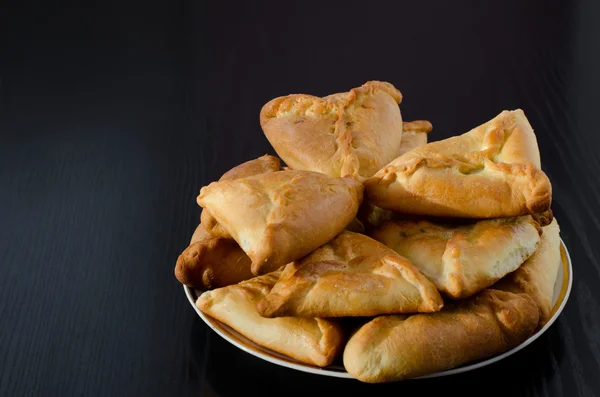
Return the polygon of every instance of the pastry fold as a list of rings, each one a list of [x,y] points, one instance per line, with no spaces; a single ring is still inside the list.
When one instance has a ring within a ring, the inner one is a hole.
[[[259,158],[247,161],[231,169],[222,175],[219,181],[232,180],[265,173],[279,171],[281,168],[280,160],[276,157],[269,155],[264,155]],[[201,213],[201,223],[205,230],[213,235],[225,238],[231,238],[231,236],[217,221],[210,213],[207,209],[203,209]]]
[[[539,247],[536,252],[519,267],[515,272],[511,273],[494,285],[494,288],[515,292],[523,292],[531,296],[536,302],[540,311],[540,322],[539,326],[543,326],[549,320],[552,309],[552,304],[554,289],[561,263],[560,244],[560,228],[555,217],[550,224],[542,228],[541,242]]]
[[[308,254],[340,233],[355,217],[362,201],[363,185],[351,178],[335,178],[316,172],[291,170],[273,172],[232,180],[214,182],[202,188],[197,199],[199,205],[208,210],[234,239],[252,260],[252,272],[256,275],[265,274]]]
[[[212,235],[204,230],[201,223],[193,235],[191,243],[178,257],[175,267],[175,275],[178,281],[187,286],[200,289],[210,289],[222,287],[240,282],[255,277],[251,271],[251,260],[234,240]]]
[[[550,181],[541,169],[540,158],[536,137],[523,111],[519,109],[512,111],[504,111],[491,120],[462,135],[430,143],[413,149],[389,163],[364,183],[367,200],[383,209],[415,214],[447,217],[484,218],[519,216],[547,211],[550,207],[552,194]]]
[[[401,93],[390,83],[370,80],[360,87],[352,89],[348,92],[334,94],[321,98],[304,94],[296,94],[275,98],[263,106],[260,113],[260,123],[266,137],[281,159],[292,169],[314,171],[337,177],[350,176],[361,181],[371,176],[397,156],[401,145],[402,137],[402,119],[399,105],[402,99]]]
[[[469,299],[446,305],[440,312],[426,314],[381,316],[376,318],[360,328],[348,341],[343,352],[343,362],[346,369],[351,375],[363,382],[373,383],[397,381],[426,375],[440,371],[451,369],[467,363],[500,354],[518,345],[532,335],[538,322],[538,309],[532,298],[525,294],[520,294],[488,289]]]
[[[538,248],[540,240],[540,226],[529,216],[502,218],[460,223],[454,222],[445,223],[422,220],[398,220],[386,222],[370,234],[374,239],[384,244],[411,261],[437,288],[445,296],[456,299],[464,299],[490,286],[503,277],[519,268]]]
[[[305,363],[322,367],[330,365],[341,351],[344,342],[342,328],[335,322],[327,319],[286,317],[270,319],[260,316],[256,310],[256,305],[270,290],[280,276],[281,270],[253,278],[238,284],[205,292],[199,297],[196,303],[198,308],[203,312],[227,325],[257,344]]]
[[[321,317],[339,317],[370,316],[393,313],[433,312],[441,309],[443,301],[434,285],[423,276],[410,262],[382,244],[366,236],[344,230],[334,239],[305,257],[289,264],[284,269],[282,275],[272,290],[258,305],[258,310],[261,315],[267,317],[292,316]]]
[[[431,122],[424,120],[417,120],[410,122],[403,122],[402,139],[400,147],[397,156],[399,156],[417,147],[427,144],[428,138],[428,134],[433,128]]]

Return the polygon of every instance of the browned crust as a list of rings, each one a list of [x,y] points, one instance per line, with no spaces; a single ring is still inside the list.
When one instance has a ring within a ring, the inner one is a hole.
[[[354,218],[362,201],[363,185],[351,178],[333,178],[321,173],[295,170],[261,174],[235,180],[214,182],[202,188],[198,200],[199,204],[208,209],[217,220],[232,236],[252,260],[252,270],[255,275],[265,274],[308,254],[340,233]]]
[[[205,313],[226,324],[255,343],[266,348],[308,364],[323,367],[330,365],[343,349],[344,335],[342,327],[334,320],[315,318],[299,318],[289,317],[273,319],[267,319],[259,316],[255,309],[256,305],[271,289],[281,274],[280,270],[244,281],[238,284],[203,293],[196,302],[197,307]]]
[[[541,234],[539,226],[530,216],[488,219],[468,222],[433,222],[426,220],[402,220],[388,221],[372,232],[371,236],[410,260],[421,272],[433,282],[441,293],[453,299],[465,299],[490,286],[507,274],[514,271],[538,249]]]
[[[343,357],[344,365],[350,374],[363,382],[374,383],[397,381],[425,375],[457,367],[470,362],[500,354],[521,343],[532,335],[538,322],[538,311],[535,302],[527,295],[494,290],[486,290],[473,297],[455,304],[449,304],[440,312],[407,316],[381,316],[368,323],[352,336],[346,345]]]
[[[432,132],[433,127],[430,121],[424,120],[417,120],[409,122],[403,121],[403,132],[427,133]]]
[[[251,271],[251,261],[234,240],[209,235],[205,236],[194,242],[181,253],[177,260],[174,272],[178,281],[187,286],[202,289],[209,289],[227,286],[254,277]]]
[[[518,110],[511,112],[505,111],[489,122],[465,134],[442,141],[433,142],[410,151],[393,161],[364,183],[368,200],[380,207],[391,210],[424,215],[476,218],[486,218],[527,215],[548,211],[552,201],[552,187],[546,174],[539,167],[539,154],[535,137],[522,111]]]
[[[552,299],[554,291],[554,285],[558,276],[559,269],[561,265],[560,242],[560,228],[555,218],[542,228],[542,234],[540,247],[521,267],[514,272],[508,275],[493,286],[495,288],[517,293],[522,292],[531,296],[536,302],[539,308],[540,317],[539,326],[540,328],[549,320],[552,309]]]
[[[298,316],[333,317],[368,316],[386,313],[431,312],[440,310],[443,305],[442,299],[434,285],[421,274],[410,262],[382,244],[368,237],[355,233],[344,231],[333,240],[300,260],[288,264],[273,289],[258,306],[259,313],[265,317]]]
[[[402,100],[402,96],[401,92],[388,82],[374,81],[368,81],[360,87],[351,89],[349,92],[333,94],[322,98],[307,94],[294,94],[278,97],[273,99],[263,106],[260,113],[260,120],[262,124],[268,121],[268,119],[277,117],[282,113],[294,112],[299,116],[303,116],[308,112],[323,115],[335,110],[347,107],[351,105],[362,95],[371,95],[378,90],[385,92],[394,98],[399,105]]]
[[[370,81],[361,86],[344,93],[338,93],[321,98],[305,94],[294,94],[275,98],[263,106],[260,115],[260,123],[265,135],[280,157],[293,169],[315,171],[338,177],[350,176],[360,181],[372,175],[382,166],[394,158],[401,143],[402,118],[398,106],[402,99],[402,94],[390,82]]]
[[[280,171],[281,167],[280,160],[276,157],[265,154],[259,158],[247,161],[234,167],[222,175],[219,181],[234,180],[249,176],[270,172]],[[201,213],[201,223],[206,231],[213,235],[225,238],[231,238],[231,236],[217,221],[208,210],[203,209]]]

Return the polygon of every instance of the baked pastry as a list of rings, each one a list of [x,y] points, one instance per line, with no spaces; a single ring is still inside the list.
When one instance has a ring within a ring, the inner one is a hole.
[[[266,137],[281,159],[292,169],[316,171],[335,177],[350,176],[361,181],[373,175],[382,167],[398,156],[402,138],[402,119],[399,105],[402,99],[401,93],[389,82],[370,81],[348,92],[334,94],[321,98],[304,94],[296,94],[275,98],[263,106],[260,115],[260,123]]]
[[[207,231],[206,230],[201,223],[200,223],[195,230],[190,240],[190,245],[207,237],[213,236],[212,234]]]
[[[397,154],[397,157],[417,147],[427,144],[428,138],[428,134],[432,129],[432,125],[429,121],[423,120],[416,120],[418,121],[407,122],[403,122],[402,137],[400,148]]]
[[[231,169],[222,175],[219,181],[232,180],[259,174],[278,171],[281,169],[280,160],[276,157],[269,155],[264,155],[259,158],[244,162]],[[216,220],[207,210],[203,209],[201,213],[201,223],[206,231],[214,235],[226,238],[231,238],[231,236]]]
[[[495,118],[464,134],[415,148],[394,160],[365,182],[365,192],[368,202],[385,209],[414,214],[449,217],[486,218],[518,216],[547,211],[551,204],[551,187],[549,179],[541,169],[539,151],[535,135],[522,110],[502,112]]]
[[[417,147],[427,144],[427,134],[433,129],[430,121],[418,120],[410,122],[403,122],[402,141],[397,155],[399,156]],[[359,209],[358,218],[363,225],[366,231],[368,232],[379,226],[383,221],[393,219],[394,213],[376,206],[369,202],[365,201]]]
[[[433,312],[441,309],[443,302],[435,286],[424,277],[410,262],[382,244],[366,236],[345,230],[334,239],[305,257],[289,264],[284,269],[282,275],[269,294],[259,303],[258,310],[261,315],[267,317],[292,316],[321,317],[338,317],[371,316],[387,313]]]
[[[308,254],[340,233],[355,217],[362,201],[363,185],[351,178],[334,178],[317,172],[292,170],[272,172],[233,180],[214,182],[202,188],[197,199],[199,205],[208,210],[234,239],[252,260],[252,272],[256,275],[265,274]]]
[[[385,222],[371,234],[374,239],[384,244],[411,261],[437,288],[445,296],[456,299],[464,299],[492,285],[507,274],[515,270],[537,250],[540,240],[540,228],[529,215],[521,217],[500,218],[464,223],[444,223],[421,220],[398,220]]]
[[[421,376],[457,367],[464,364],[505,352],[521,343],[533,334],[538,321],[538,311],[535,302],[527,295],[494,290],[485,290],[470,299],[448,304],[439,312],[426,314],[381,316],[374,319],[358,330],[347,342],[343,355],[343,362],[346,369],[352,376],[364,382],[373,383],[397,381]]]
[[[544,326],[549,319],[552,311],[552,303],[554,288],[561,263],[560,244],[560,228],[555,217],[550,224],[542,228],[541,242],[537,251],[514,272],[508,275],[494,285],[494,288],[515,292],[524,292],[531,296],[536,302],[540,311],[540,322],[539,326]]]
[[[196,303],[198,308],[203,312],[227,325],[257,344],[305,363],[323,367],[331,364],[341,351],[344,340],[342,328],[336,322],[326,319],[285,317],[270,319],[260,316],[256,310],[256,305],[269,291],[280,276],[281,271],[276,271],[265,275],[253,278],[238,284],[205,292],[199,297]]]
[[[175,268],[175,275],[178,281],[187,286],[202,289],[210,289],[222,287],[240,282],[255,277],[251,271],[251,260],[234,240],[212,235],[204,231],[200,224],[192,239],[192,243],[178,257]]]

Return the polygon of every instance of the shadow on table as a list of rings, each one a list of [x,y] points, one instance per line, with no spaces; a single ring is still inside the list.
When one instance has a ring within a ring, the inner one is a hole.
[[[553,325],[548,331],[532,344],[516,354],[489,366],[462,374],[438,378],[408,381],[384,384],[365,384],[355,380],[333,378],[305,373],[278,366],[255,357],[235,347],[208,328],[201,320],[197,319],[192,327],[191,342],[192,355],[202,374],[199,381],[203,383],[201,397],[223,397],[247,395],[276,396],[296,396],[311,397],[335,391],[336,396],[368,396],[377,393],[414,393],[427,396],[434,393],[455,391],[463,396],[511,396],[543,394],[542,389],[560,387],[560,380],[554,385],[556,372],[561,363],[564,352],[564,344],[559,335],[560,321]]]

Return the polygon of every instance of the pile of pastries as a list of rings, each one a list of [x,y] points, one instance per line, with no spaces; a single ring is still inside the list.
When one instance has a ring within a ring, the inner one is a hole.
[[[325,367],[339,361],[354,378],[369,383],[396,381],[434,373],[500,354],[522,343],[549,320],[560,261],[559,226],[551,211],[552,185],[542,169],[536,135],[522,110],[502,111],[496,117],[460,135],[427,143],[432,126],[427,120],[404,122],[401,111],[402,93],[390,83],[371,80],[360,87],[323,97],[299,94],[278,97],[265,104],[260,113],[260,125],[277,156],[265,155],[236,166],[200,190],[196,203],[202,208],[200,223],[189,244],[176,261],[175,275],[179,282],[203,291],[196,303],[199,309],[261,346],[312,366]]]

